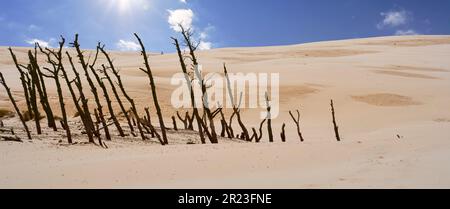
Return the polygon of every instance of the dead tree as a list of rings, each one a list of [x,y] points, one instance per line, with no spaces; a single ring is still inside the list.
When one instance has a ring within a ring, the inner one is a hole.
[[[155,138],[155,134],[156,136],[157,134],[155,130],[153,125],[152,124],[150,112],[148,107],[146,108],[144,108],[146,115],[146,122],[149,126],[150,127],[151,127],[150,133],[152,138]],[[159,135],[158,138],[163,146],[164,144],[165,143],[160,140],[161,139]]]
[[[304,142],[304,139],[301,132],[300,125],[300,114],[299,110],[296,110],[297,113],[297,117],[294,117],[293,113],[290,110],[289,113],[292,119],[296,125],[297,129],[297,132],[301,142]]]
[[[258,134],[258,133],[257,133],[255,128],[252,128],[254,137],[255,138],[255,142],[258,143],[259,143],[262,138],[263,134],[262,130],[263,126],[267,119],[265,119],[260,123],[259,130],[259,136]]]
[[[30,132],[26,123],[21,112],[16,103],[14,99],[10,89],[6,83],[6,82],[2,73],[0,71],[0,82],[4,87],[8,95],[10,100],[14,107],[18,116],[22,123],[27,134],[28,139],[32,140]]]
[[[37,102],[36,88],[34,84],[33,85],[32,80],[30,77],[30,73],[27,73],[26,72],[25,77],[26,81],[28,90],[30,94],[29,93],[30,99],[30,103],[32,107],[32,110],[34,118],[36,129],[38,135],[42,134],[42,132],[40,122],[40,114]],[[31,68],[31,64],[29,64],[27,68],[28,70],[28,72],[31,72],[32,66]]]
[[[176,132],[178,130],[175,116],[170,117],[172,118],[172,121],[174,129]]]
[[[189,118],[189,114],[187,111],[184,118],[182,117],[178,111],[177,110],[176,114],[179,120],[183,123],[184,127],[184,129],[186,129],[187,131],[188,127]]]
[[[230,139],[234,138],[233,137],[233,135],[226,121],[225,116],[223,110],[224,109],[220,109],[220,112],[219,112],[221,116],[221,127],[222,125],[221,137],[225,137],[225,134],[227,134],[227,137]]]
[[[61,36],[61,42],[59,42],[59,50],[56,52],[49,49],[44,50],[40,47],[39,47],[42,53],[44,53],[47,57],[47,61],[52,65],[53,69],[53,70],[48,69],[50,68],[43,68],[46,69],[50,74],[51,75],[47,75],[43,73],[42,74],[43,76],[54,79],[56,85],[61,112],[62,116],[62,120],[63,128],[66,132],[68,143],[71,144],[73,143],[71,134],[70,127],[68,124],[68,120],[64,101],[64,98],[61,87],[60,79],[59,79],[62,68],[64,68],[62,61],[62,51],[65,43],[65,39]],[[52,54],[55,57],[57,61],[54,61],[51,57]]]
[[[271,112],[271,107],[269,97],[267,93],[267,91],[265,95],[266,99],[267,113],[267,126],[268,132],[269,142],[273,142],[274,141],[273,138],[272,124],[271,121],[272,123]]]
[[[340,142],[341,140],[339,133],[339,129],[337,124],[335,116],[335,112],[333,100],[331,100],[331,104],[329,105],[331,105],[332,119],[333,124],[334,128],[335,136],[337,141]]]
[[[193,108],[192,120],[195,118],[197,122],[198,127],[198,131],[202,144],[205,144],[206,142],[204,135],[203,128],[203,123],[201,118],[196,104],[194,90],[192,84],[192,79],[189,75],[185,61],[185,59],[181,51],[180,45],[177,39],[175,38],[171,38],[174,40],[174,44],[176,47],[182,71],[184,75],[186,82],[187,85],[189,89],[192,108]],[[194,121],[191,121],[190,125],[194,124],[192,122]],[[187,115],[188,117],[188,112]]]
[[[103,92],[103,94],[107,103],[108,110],[109,110],[110,117],[114,124],[121,137],[124,137],[125,135],[123,130],[115,114],[112,104],[111,100],[110,100],[108,92],[105,85],[103,81],[95,70],[91,67],[92,72]],[[106,71],[106,67],[103,65],[102,64],[103,71]]]
[[[152,71],[149,64],[148,55],[147,55],[145,47],[142,41],[139,36],[135,33],[135,37],[137,38],[142,49],[141,53],[144,59],[145,69],[144,68],[140,68],[140,70],[147,74],[148,78],[149,78],[152,94],[153,99],[161,130],[162,138],[165,144],[169,144],[168,143],[166,132],[166,129],[162,113],[158,99],[156,89],[156,85],[153,76]]]
[[[122,93],[126,99],[127,99],[131,106],[131,110],[134,116],[135,117],[129,116],[131,117],[130,119],[134,120],[134,118],[138,118],[139,120],[139,114],[138,114],[134,100],[130,97],[126,91],[120,76],[119,71],[116,70],[112,64],[112,62],[107,55],[108,54],[104,52],[105,56],[106,56],[111,67],[112,72],[115,77],[117,81],[117,83]],[[144,142],[147,138],[144,134],[141,124],[138,119],[138,123],[136,124],[138,128],[138,130],[143,141],[144,139]],[[127,114],[127,110],[122,113]],[[133,127],[130,124],[132,122],[129,122],[130,128],[131,127]]]
[[[103,71],[103,72],[111,87],[117,102],[118,102],[119,106],[127,121],[130,131],[133,136],[136,136],[134,128],[131,122],[131,120],[128,111],[126,111],[126,110],[123,103],[113,82],[107,70],[107,69]],[[109,66],[110,69],[115,72],[116,71],[112,61],[109,55],[104,49],[104,47],[100,48],[101,51],[107,59]]]
[[[234,101],[233,90],[232,92],[231,84],[226,66],[224,63],[224,72],[227,82],[227,87],[231,103],[232,103],[233,107],[233,115],[234,113],[237,117],[238,122],[240,127],[241,127],[243,134],[243,136],[241,137],[245,138],[246,141],[250,141],[250,138],[249,133],[245,125],[242,121],[240,113],[240,107],[242,100],[242,94],[241,92],[239,104],[236,104]]]
[[[53,112],[49,103],[46,88],[44,79],[41,71],[39,66],[37,62],[37,58],[32,54],[31,50],[27,52],[31,63],[30,75],[32,79],[32,82],[39,94],[41,104],[47,117],[48,127],[53,128],[54,131],[57,131],[57,129],[54,117]]]
[[[76,33],[74,42],[70,44],[76,49],[76,50],[80,63],[84,72],[92,93],[93,93],[95,102],[96,102],[97,108],[98,113],[105,133],[106,140],[111,140],[111,135],[110,137],[109,129],[106,122],[103,111],[103,108],[98,95],[97,89],[95,85],[90,76],[88,69],[89,68],[93,69],[94,66],[98,56],[99,52],[97,48],[96,54],[94,60],[92,64],[87,63],[84,58],[83,52],[81,50],[80,45],[78,41],[78,33],[77,35]],[[104,145],[101,142],[100,145]]]
[[[74,65],[73,60],[70,54],[66,50],[66,54],[68,58],[73,71],[75,75],[75,80],[70,81],[66,72],[65,69],[62,69],[62,72],[72,97],[72,99],[77,109],[79,115],[85,128],[86,134],[88,135],[89,143],[94,143],[94,134],[98,138],[100,145],[102,145],[100,133],[95,130],[94,123],[92,119],[88,104],[88,100],[84,94],[80,76]],[[72,87],[71,83],[74,83],[78,90],[79,94],[79,99],[77,97]],[[78,104],[80,99],[82,105]]]
[[[282,131],[280,135],[282,142],[286,142],[285,125],[286,126],[284,122],[282,126]]]
[[[212,112],[209,106],[207,91],[207,87],[202,75],[198,68],[199,64],[196,56],[195,53],[198,48],[198,44],[194,43],[193,36],[193,32],[189,29],[186,30],[181,24],[179,26],[181,30],[182,35],[185,41],[185,45],[188,47],[190,56],[188,57],[191,59],[193,66],[194,72],[198,80],[202,93],[202,98],[203,108],[206,113],[206,114],[209,124],[210,131],[206,130],[206,131],[211,133],[208,136],[212,144],[218,143],[217,134],[216,135],[215,125],[213,117]]]
[[[16,67],[20,74],[20,78],[21,82],[24,92],[24,96],[26,101],[28,113],[29,118],[33,118],[33,110],[31,104],[30,97],[28,89],[28,84],[27,84],[25,72],[23,71],[21,66],[19,64],[16,56],[13,52],[11,48],[9,47],[8,49],[14,62]]]

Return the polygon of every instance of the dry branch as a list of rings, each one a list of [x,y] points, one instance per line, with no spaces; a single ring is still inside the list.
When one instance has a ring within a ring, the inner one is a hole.
[[[130,116],[128,112],[129,111],[126,111],[125,107],[118,93],[117,89],[108,73],[107,69],[106,68],[103,72],[111,87],[117,102],[118,102],[120,108],[126,119],[132,135],[135,136],[136,136],[134,128],[131,122]],[[104,49],[104,47],[103,47],[99,50],[103,53],[107,60],[109,64],[110,69],[114,72],[116,71],[113,63],[109,55]]]
[[[10,100],[13,105],[15,110],[21,121],[27,134],[28,139],[32,140],[30,132],[21,112],[16,103],[16,102],[13,97],[10,89],[6,83],[6,82],[2,73],[0,71],[0,82],[4,87],[8,95]]]
[[[41,47],[39,47],[42,53],[44,53],[47,57],[47,61],[53,66],[53,70],[51,70],[47,68],[45,68],[51,75],[48,76],[43,73],[41,74],[44,76],[49,77],[54,79],[56,85],[60,107],[62,115],[62,121],[61,121],[63,129],[65,129],[67,138],[69,144],[72,144],[72,138],[70,128],[68,124],[68,122],[66,110],[60,81],[59,76],[60,78],[60,73],[64,67],[62,61],[62,51],[65,43],[65,39],[61,36],[61,41],[59,44],[59,50],[56,52],[46,49],[48,51],[44,51]],[[53,55],[57,60],[56,62],[52,60],[51,55]]]
[[[297,114],[297,117],[294,117],[293,113],[290,110],[289,113],[292,119],[296,125],[297,129],[297,132],[301,142],[304,142],[304,140],[303,136],[301,132],[300,125],[300,114],[299,110],[296,110]]]
[[[335,135],[337,141],[340,142],[341,140],[339,133],[339,128],[336,121],[335,112],[333,100],[331,100],[330,106],[331,104],[332,119]]]
[[[145,47],[140,37],[135,33],[134,35],[138,40],[142,50],[141,53],[144,59],[145,69],[140,68],[142,69],[141,70],[146,73],[149,79],[151,88],[152,94],[153,99],[157,114],[161,130],[162,136],[162,138],[165,144],[168,144],[167,136],[166,134],[166,130],[162,113],[158,99],[156,89],[156,85],[153,76],[152,71],[149,64],[148,57]]]
[[[180,45],[177,39],[175,38],[171,38],[174,40],[174,44],[176,47],[181,67],[183,73],[190,92],[191,103],[193,110],[193,114],[190,121],[190,125],[189,127],[193,129],[193,119],[195,118],[197,122],[199,135],[201,140],[202,144],[205,144],[206,142],[204,135],[203,128],[203,123],[200,116],[198,109],[196,105],[195,98],[194,90],[192,85],[192,81],[187,70],[187,66],[184,59],[183,55],[181,51]],[[185,115],[188,116],[188,113]]]

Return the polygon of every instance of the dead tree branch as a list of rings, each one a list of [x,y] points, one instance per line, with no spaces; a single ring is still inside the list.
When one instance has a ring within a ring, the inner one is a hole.
[[[339,128],[336,121],[335,112],[333,100],[331,100],[331,104],[329,105],[331,105],[332,119],[333,124],[334,128],[334,130],[336,138],[336,139],[339,143],[341,140],[339,133]]]
[[[13,105],[16,112],[20,119],[25,130],[27,134],[28,139],[32,140],[30,132],[26,123],[20,110],[17,105],[15,100],[14,99],[10,89],[6,83],[6,82],[2,73],[0,71],[0,82],[4,87],[8,95],[10,100]]]
[[[156,85],[153,76],[152,71],[149,64],[148,57],[145,47],[142,41],[139,36],[135,33],[135,37],[137,38],[142,49],[141,53],[144,59],[145,69],[141,69],[142,71],[146,73],[149,79],[151,88],[152,94],[153,99],[157,114],[161,130],[162,136],[162,138],[165,144],[168,144],[167,136],[166,134],[166,130],[162,113],[158,99],[156,89]]]
[[[300,125],[300,114],[299,110],[296,110],[297,114],[297,117],[294,117],[293,113],[290,110],[289,113],[290,115],[295,124],[296,124],[297,130],[298,135],[302,143],[303,141],[304,143],[304,139],[301,132]]]

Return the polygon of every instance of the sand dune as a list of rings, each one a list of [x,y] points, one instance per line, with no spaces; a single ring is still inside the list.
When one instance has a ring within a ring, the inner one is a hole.
[[[412,98],[404,96],[392,94],[382,93],[378,93],[380,94],[374,94],[362,96],[353,96],[352,98],[358,101],[377,106],[403,106],[417,105],[421,104],[417,102],[412,99]]]
[[[239,143],[221,138],[220,145],[186,145],[187,142],[198,142],[194,133],[171,134],[169,139],[176,145],[161,147],[156,141],[144,142],[130,138],[124,141],[118,138],[109,143],[109,150],[81,144],[67,147],[58,142],[63,136],[49,132],[49,137],[22,143],[0,142],[0,188],[67,188],[121,188],[126,187],[167,188],[364,188],[450,188],[450,167],[445,163],[450,157],[450,107],[450,36],[406,36],[402,37],[385,37],[323,42],[286,46],[218,49],[199,52],[198,56],[205,72],[222,72],[222,64],[226,63],[230,72],[254,73],[261,72],[280,72],[280,115],[273,123],[277,143],[269,144],[264,136],[262,144]],[[143,65],[138,52],[113,52],[111,56],[123,75],[125,84],[141,109],[152,104],[147,78],[137,69]],[[171,106],[170,99],[175,86],[169,85],[172,74],[181,72],[176,54],[151,54],[150,60],[158,85],[158,92],[167,124],[170,128],[170,118],[177,110]],[[5,47],[0,47],[0,70],[4,73],[21,107],[25,107],[17,73]],[[334,100],[343,141],[339,143],[334,140],[329,103],[330,99]],[[288,110],[301,109],[301,123],[306,142],[300,144]],[[259,109],[245,109],[242,120],[251,127],[259,126]],[[288,139],[286,145],[278,141],[282,123],[288,124],[286,128]],[[3,89],[0,93],[0,108],[11,108]],[[27,48],[14,48],[19,60],[26,60]],[[53,84],[49,81],[50,95],[57,105],[56,93]],[[17,119],[5,119],[5,125],[17,125]],[[74,114],[74,107],[69,104],[70,115]]]

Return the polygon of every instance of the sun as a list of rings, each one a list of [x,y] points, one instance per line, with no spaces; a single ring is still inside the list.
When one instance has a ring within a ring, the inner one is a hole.
[[[113,0],[113,4],[114,3],[116,4],[118,9],[120,13],[125,13],[130,11],[130,7],[131,8],[133,3],[135,3],[135,1],[133,0]]]
[[[138,10],[140,9],[147,10],[149,7],[150,1],[148,0],[101,0],[102,4],[106,4],[109,9],[111,10],[115,10],[120,15],[132,14],[134,10]]]

